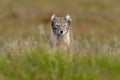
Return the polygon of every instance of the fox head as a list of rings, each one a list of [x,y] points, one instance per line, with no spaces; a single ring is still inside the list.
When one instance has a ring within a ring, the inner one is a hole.
[[[57,35],[58,36],[62,36],[66,34],[67,34],[70,29],[71,25],[71,19],[70,15],[66,15],[65,17],[57,17],[57,16],[53,14],[51,17],[51,24],[53,33]]]

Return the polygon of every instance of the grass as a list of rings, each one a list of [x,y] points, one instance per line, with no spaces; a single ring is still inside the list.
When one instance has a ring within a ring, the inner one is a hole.
[[[109,79],[110,80],[116,79],[114,80],[119,80],[120,68],[120,61],[118,56],[113,56],[107,53],[108,54],[102,53],[95,53],[89,54],[75,53],[77,54],[69,53],[70,54],[63,53],[60,51],[59,50],[55,51],[48,51],[44,48],[37,48],[35,49],[30,51],[26,51],[20,54],[14,54],[11,52],[9,52],[5,54],[1,54],[0,59],[0,74],[1,74],[0,78],[2,78],[6,80],[80,80],[78,79],[85,80],[97,80],[95,79],[101,80],[105,79],[105,80]]]
[[[119,73],[120,75],[120,36],[120,12],[119,8],[120,6],[118,0],[68,0],[35,0],[37,1],[31,0],[22,0],[18,1],[14,0],[1,0],[0,3],[1,7],[0,8],[0,61],[0,80],[119,80],[120,78]],[[48,42],[50,34],[50,16],[54,13],[61,16],[65,15],[69,13],[72,18],[72,36],[71,34],[72,41],[70,49],[66,52],[62,51],[58,49],[53,49],[48,46]]]

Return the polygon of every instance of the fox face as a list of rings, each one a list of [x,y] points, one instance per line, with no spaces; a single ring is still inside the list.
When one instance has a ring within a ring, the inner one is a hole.
[[[62,36],[66,34],[67,34],[68,30],[69,31],[71,24],[71,17],[68,15],[67,15],[64,17],[58,17],[53,14],[51,17],[51,24],[53,33],[57,35],[58,36]]]

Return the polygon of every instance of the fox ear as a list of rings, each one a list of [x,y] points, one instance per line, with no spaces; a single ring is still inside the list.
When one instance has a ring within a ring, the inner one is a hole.
[[[71,22],[72,21],[70,15],[68,13],[65,18],[67,21]]]
[[[51,17],[51,21],[53,21],[55,19],[56,15],[54,13]]]

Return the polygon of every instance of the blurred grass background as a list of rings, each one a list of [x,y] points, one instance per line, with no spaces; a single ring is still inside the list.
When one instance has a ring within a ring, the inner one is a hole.
[[[0,0],[0,80],[119,80],[120,78],[119,73],[120,75],[120,59],[119,61],[120,53],[120,1],[118,0]],[[53,13],[59,16],[64,16],[69,13],[72,18],[72,43],[71,48],[68,52],[64,52],[60,50],[53,50],[47,45],[50,35],[51,28],[50,23],[50,18]]]
[[[70,14],[73,20],[73,27],[75,35],[79,34],[80,35],[89,35],[92,33],[95,35],[102,37],[106,36],[104,37],[115,35],[119,35],[120,33],[119,31],[120,27],[119,20],[120,22],[120,11],[119,6],[120,8],[119,1],[119,0],[77,0],[34,0],[1,0],[0,3],[1,7],[0,8],[0,14],[1,12],[0,19],[0,35],[4,37],[5,36],[9,37],[8,36],[10,35],[15,36],[28,34],[29,36],[29,33],[34,34],[38,31],[36,30],[39,24],[43,24],[46,32],[49,32],[50,21],[50,17],[53,13],[59,16],[65,16],[66,14]]]

